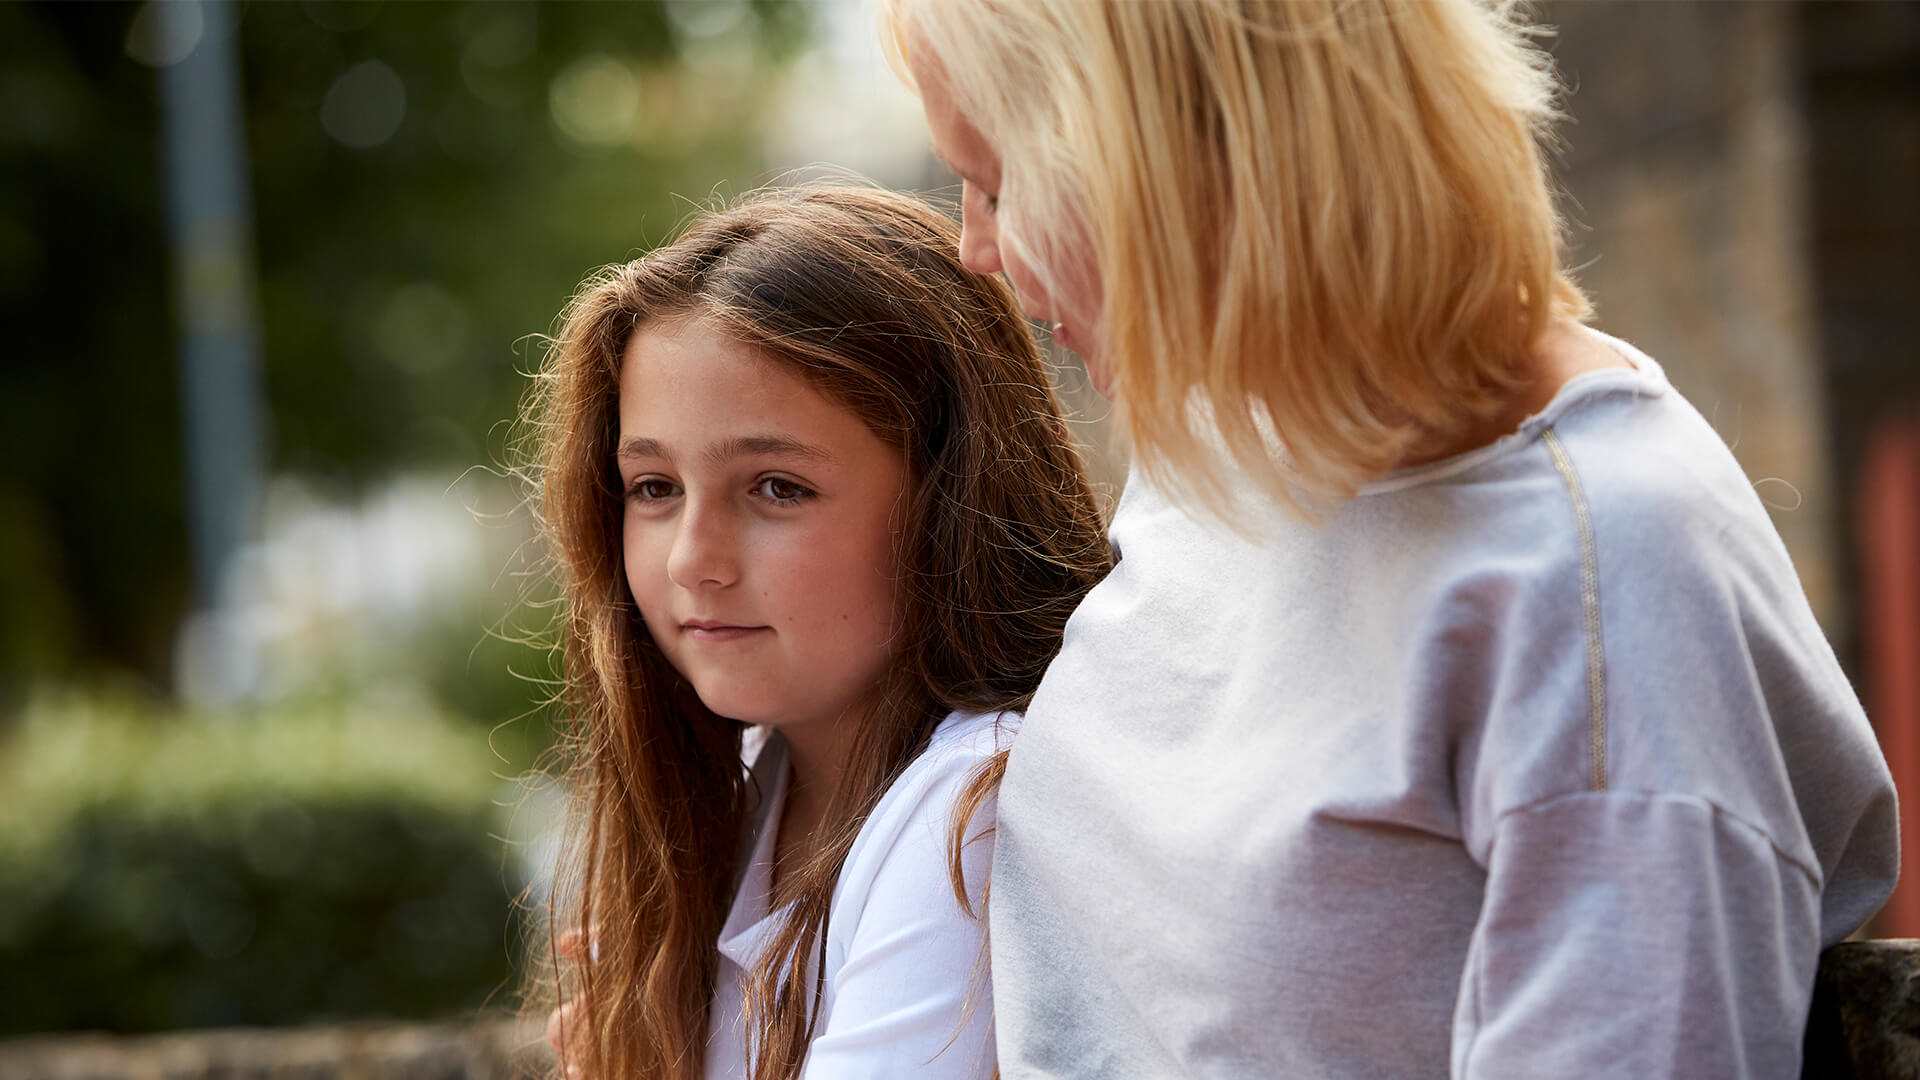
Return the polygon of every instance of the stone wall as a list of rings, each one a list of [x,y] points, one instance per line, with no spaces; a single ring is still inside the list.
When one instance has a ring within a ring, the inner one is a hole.
[[[1820,313],[1820,346],[1837,482],[1854,515],[1843,524],[1857,528],[1874,507],[1864,505],[1858,482],[1870,442],[1887,423],[1920,424],[1920,256],[1920,96],[1920,5],[1910,4],[1801,4],[1796,12],[1810,130],[1811,226],[1810,255]],[[1856,546],[1849,544],[1840,551],[1841,579],[1854,596],[1884,583],[1861,581]],[[1842,653],[1865,667],[1872,662],[1846,639]],[[1888,663],[1920,663],[1920,656],[1888,657]]]
[[[1837,520],[1842,505],[1829,462],[1815,292],[1809,267],[1809,134],[1798,62],[1797,7],[1775,3],[1609,4],[1552,3],[1542,8],[1542,19],[1558,31],[1548,42],[1570,91],[1560,174],[1573,240],[1571,261],[1596,302],[1598,327],[1634,342],[1662,363],[1674,385],[1694,403],[1728,442],[1772,512],[1816,612],[1830,634],[1848,624],[1848,606],[1836,575]]]

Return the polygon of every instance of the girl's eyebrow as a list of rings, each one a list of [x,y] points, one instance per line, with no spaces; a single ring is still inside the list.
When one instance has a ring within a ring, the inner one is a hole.
[[[709,465],[720,465],[740,457],[763,456],[777,456],[822,463],[833,463],[837,461],[834,455],[823,448],[804,443],[787,436],[768,434],[730,437],[709,445],[700,455]],[[619,459],[671,459],[673,455],[663,442],[649,437],[633,436],[621,441],[617,455]]]

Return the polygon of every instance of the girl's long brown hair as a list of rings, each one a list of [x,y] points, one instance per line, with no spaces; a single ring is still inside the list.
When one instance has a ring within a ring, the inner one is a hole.
[[[641,259],[599,270],[575,294],[530,389],[525,411],[536,503],[561,593],[565,778],[575,803],[561,886],[549,908],[549,928],[591,928],[596,948],[567,991],[580,1013],[568,1060],[591,1077],[693,1078],[702,1073],[720,932],[730,905],[743,831],[755,796],[741,761],[743,725],[706,710],[646,633],[621,569],[623,502],[615,463],[621,354],[631,335],[648,321],[686,314],[788,366],[903,452],[913,478],[897,543],[901,575],[895,662],[855,727],[847,770],[827,812],[817,858],[783,877],[775,904],[795,903],[749,980],[747,1008],[755,1080],[796,1076],[807,1052],[833,885],[862,821],[948,711],[1023,709],[1059,645],[1067,616],[1110,564],[1099,512],[1031,332],[1004,283],[972,274],[959,263],[957,227],[931,207],[908,197],[861,187],[814,187],[762,193],[697,218],[676,240]],[[956,807],[951,852],[956,879],[967,819],[993,792],[1005,756],[986,764]],[[557,963],[541,975],[557,993]],[[967,882],[955,880],[955,893],[967,907]]]

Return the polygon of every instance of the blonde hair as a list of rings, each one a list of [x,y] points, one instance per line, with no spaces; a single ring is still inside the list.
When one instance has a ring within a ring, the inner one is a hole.
[[[695,218],[673,241],[635,261],[602,269],[580,286],[527,394],[525,468],[562,597],[557,628],[564,668],[562,745],[574,801],[559,893],[547,912],[552,930],[593,927],[594,948],[568,989],[584,1033],[570,1060],[588,1076],[688,1080],[702,1076],[721,932],[740,865],[740,841],[757,795],[741,762],[743,725],[708,711],[650,636],[629,592],[622,565],[623,495],[615,463],[620,369],[628,339],[649,324],[690,314],[800,376],[902,452],[913,481],[897,543],[900,571],[894,662],[854,727],[845,772],[826,809],[817,856],[782,877],[774,908],[787,907],[748,982],[745,1012],[754,1080],[797,1077],[813,1038],[834,884],[863,821],[949,711],[1023,710],[1060,645],[1067,617],[1111,565],[1099,508],[1050,385],[1044,360],[1005,283],[968,272],[959,260],[957,228],[935,209],[905,196],[866,188],[820,186],[761,192]],[[1005,753],[988,760],[957,799],[948,852],[956,898],[978,917],[960,862],[970,820],[996,790]],[[557,960],[534,972],[536,1006],[561,994]]]
[[[1590,307],[1562,265],[1562,239],[1542,150],[1557,116],[1550,63],[1512,7],[1465,0],[1095,3],[1078,0],[885,0],[895,60],[924,45],[943,69],[957,106],[1001,156],[999,230],[1057,296],[1060,268],[1092,260],[1103,289],[1095,337],[1116,389],[1116,416],[1144,468],[1218,510],[1231,505],[1220,454],[1294,506],[1346,497],[1420,448],[1446,444],[1498,415],[1520,382],[1521,366],[1553,318],[1586,318]]]

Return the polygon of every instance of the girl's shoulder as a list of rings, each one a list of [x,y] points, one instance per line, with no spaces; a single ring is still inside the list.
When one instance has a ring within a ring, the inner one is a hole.
[[[977,712],[957,710],[948,715],[935,729],[925,750],[909,763],[889,789],[889,794],[907,782],[982,760],[1010,747],[1022,721],[1022,714],[1012,710]],[[755,725],[747,728],[742,737],[742,759],[744,764],[757,773],[768,766],[776,756],[784,759],[770,728]]]
[[[876,843],[882,835],[914,823],[944,828],[958,798],[971,782],[977,771],[999,752],[1010,748],[1020,726],[1021,714],[1009,711],[979,713],[954,711],[936,727],[926,748],[904,768],[876,805],[854,850],[858,851],[872,830]]]
[[[928,911],[952,907],[954,917],[962,916],[953,897],[950,873],[950,845],[956,810],[962,808],[962,798],[997,752],[1009,749],[1020,725],[1020,714],[1012,711],[976,713],[955,711],[939,724],[925,749],[895,779],[864,822],[844,865],[835,899],[835,922],[853,926],[860,912],[839,910],[848,905],[864,909],[866,898],[876,894],[921,895]],[[973,811],[967,823],[969,867],[978,862],[978,873],[968,873],[970,893],[985,879],[985,863],[990,857],[995,805],[990,795]]]
[[[963,798],[998,751],[1007,748],[1019,718],[1012,713],[954,713],[939,725],[926,748],[900,773],[863,824],[836,883],[827,930],[821,1032],[810,1048],[808,1075],[905,1075],[973,1078],[991,1074],[993,1057],[991,987],[987,981],[984,894],[993,852],[994,802]],[[956,855],[966,904],[957,893],[953,826],[964,818],[966,842]]]
[[[918,769],[940,769],[961,761],[981,759],[1010,748],[1022,722],[1022,713],[1010,710],[986,712],[953,711],[935,729],[926,748],[903,773],[903,779]]]

